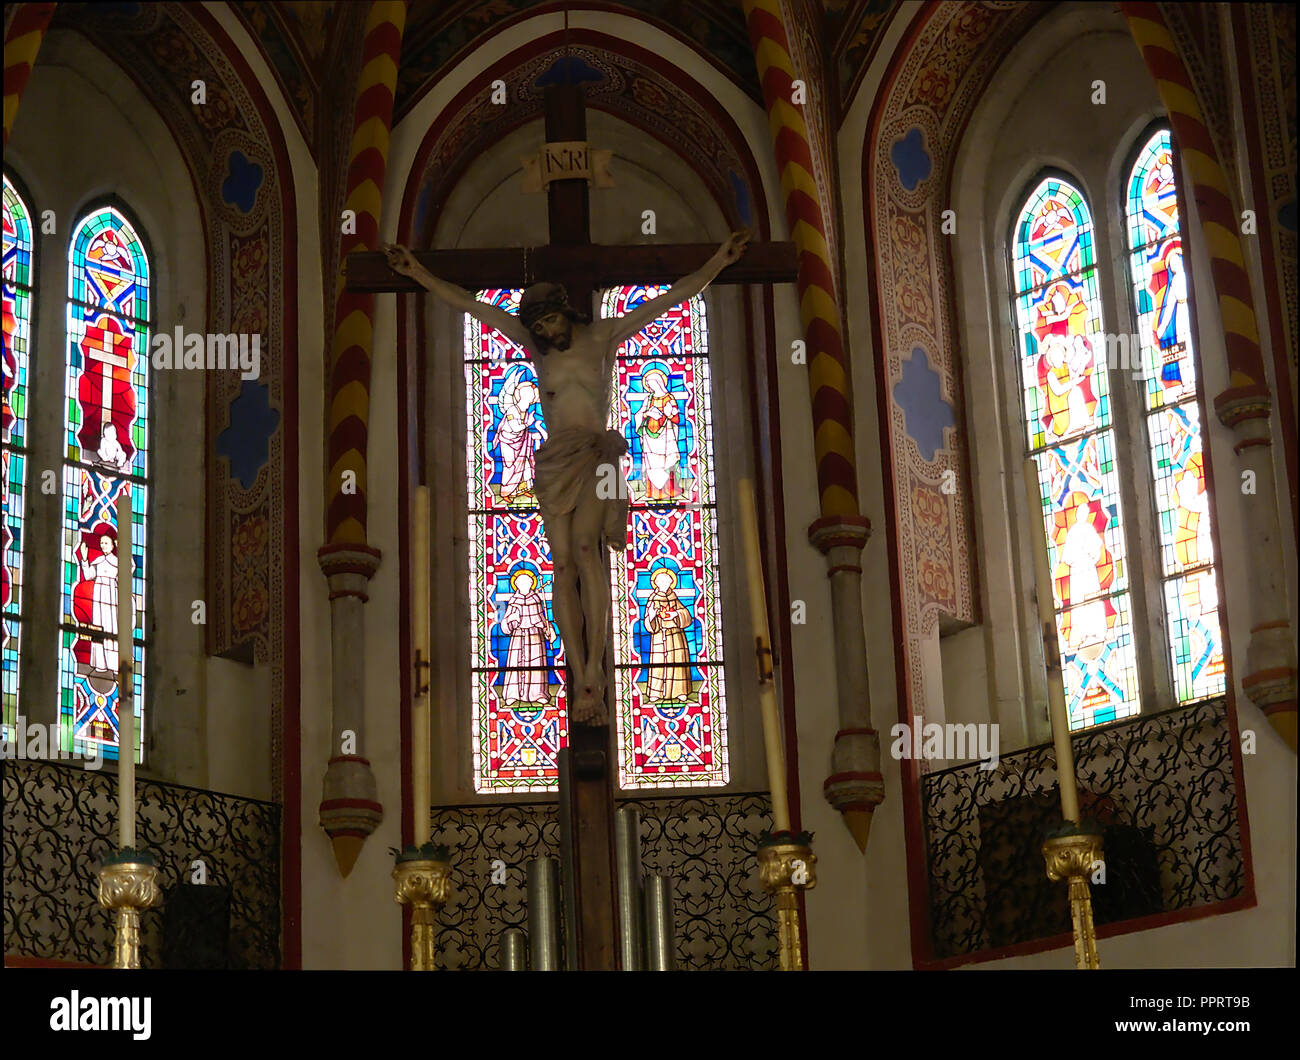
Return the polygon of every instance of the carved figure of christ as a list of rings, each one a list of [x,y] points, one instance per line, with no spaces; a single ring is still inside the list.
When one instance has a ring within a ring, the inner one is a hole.
[[[677,281],[667,292],[621,317],[591,321],[586,313],[569,305],[563,286],[538,282],[523,293],[518,317],[477,300],[471,292],[432,275],[405,246],[384,247],[390,268],[407,276],[456,310],[465,312],[497,330],[529,353],[540,383],[540,398],[549,438],[536,452],[535,488],[553,563],[552,605],[574,683],[569,717],[584,725],[606,725],[604,658],[610,613],[610,595],[605,548],[625,548],[628,507],[625,482],[613,498],[597,484],[608,479],[608,465],[618,469],[627,446],[619,432],[607,429],[610,411],[612,370],[619,346],[676,305],[703,291],[722,269],[740,260],[750,237],[747,232],[733,234],[701,268]]]

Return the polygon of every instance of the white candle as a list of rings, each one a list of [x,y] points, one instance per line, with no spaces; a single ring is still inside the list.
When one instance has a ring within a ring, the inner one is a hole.
[[[743,479],[738,482],[739,511],[744,547],[751,613],[754,629],[756,649],[759,653],[759,701],[763,727],[768,775],[773,807],[774,832],[789,831],[790,825],[784,751],[777,700],[770,667],[770,641],[765,590],[762,575],[756,508],[752,481]]]
[[[1034,558],[1035,582],[1042,632],[1047,676],[1049,707],[1058,771],[1062,813],[1065,820],[1077,821],[1079,817],[1077,784],[1066,706],[1056,623],[1055,604],[1047,543],[1045,539],[1037,462],[1029,457],[1024,463],[1024,484],[1029,516],[1029,535]]]
[[[133,640],[135,620],[132,591],[133,560],[132,553],[132,502],[130,485],[117,502],[117,627],[119,662],[118,689],[119,743],[118,773],[119,785],[119,847],[135,848],[135,762]]]
[[[428,486],[417,486],[415,491],[414,532],[412,537],[414,588],[413,600],[412,644],[416,662],[426,664],[415,666],[412,706],[412,779],[415,845],[420,846],[429,841],[430,794],[430,696],[420,690],[430,682],[430,596],[429,573],[430,541],[430,498]]]

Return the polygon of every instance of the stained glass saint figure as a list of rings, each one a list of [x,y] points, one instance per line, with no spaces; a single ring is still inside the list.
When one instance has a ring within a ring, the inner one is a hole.
[[[554,636],[543,598],[538,589],[536,575],[526,567],[514,571],[510,581],[512,593],[501,622],[501,629],[510,636],[507,654],[507,671],[502,692],[502,699],[509,708],[520,704],[542,706],[550,702],[547,680],[547,646],[553,641]]]
[[[668,374],[660,368],[652,366],[642,374],[641,380],[647,395],[634,417],[634,426],[641,439],[641,467],[646,500],[650,502],[675,500],[682,491],[678,478],[678,467],[681,457],[679,445],[680,413],[677,397],[670,392]]]
[[[78,651],[78,671],[92,677],[116,681],[119,662],[117,635],[118,575],[118,558],[116,554],[116,530],[105,522],[96,525],[91,536],[96,546],[93,553],[84,535],[76,554],[81,577],[74,589],[74,607],[82,623],[103,632],[101,638],[83,638]]]
[[[495,455],[500,462],[500,498],[507,505],[536,505],[534,489],[535,451],[545,440],[538,403],[539,392],[533,371],[526,365],[515,365],[507,373],[498,400],[501,416],[494,438]]]
[[[688,701],[691,695],[690,658],[686,634],[694,619],[682,604],[676,592],[677,576],[669,567],[659,567],[651,576],[652,592],[645,602],[645,626],[651,632],[647,688],[647,698],[652,702]]]

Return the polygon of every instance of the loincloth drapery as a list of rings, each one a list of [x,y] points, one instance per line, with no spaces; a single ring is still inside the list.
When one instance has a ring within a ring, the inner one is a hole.
[[[626,547],[629,505],[622,461],[628,450],[627,442],[617,430],[595,431],[583,428],[565,428],[551,433],[546,441],[536,450],[534,484],[544,522],[574,512],[584,490],[593,491],[604,506],[603,529],[610,548],[621,550]],[[609,470],[601,471],[601,465],[609,465]]]

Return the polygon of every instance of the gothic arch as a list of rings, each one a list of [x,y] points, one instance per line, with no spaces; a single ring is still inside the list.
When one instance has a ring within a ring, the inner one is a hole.
[[[767,203],[757,165],[743,134],[728,114],[681,68],[622,40],[587,31],[570,31],[572,61],[599,71],[605,80],[588,86],[589,122],[594,124],[608,114],[673,151],[671,166],[688,168],[697,178],[698,194],[712,200],[702,213],[721,217],[732,229],[747,222],[765,236],[770,231]],[[397,240],[427,247],[443,217],[462,219],[465,203],[455,191],[467,168],[506,138],[542,116],[542,93],[533,83],[554,64],[564,39],[557,34],[528,43],[476,75],[431,125],[415,153],[406,181],[398,223]],[[398,299],[398,378],[407,383],[399,405],[400,484],[416,480],[426,449],[422,435],[425,406],[423,364],[407,363],[408,349],[432,349],[445,336],[441,326],[431,330],[425,314],[414,313],[413,299]],[[752,327],[754,308],[736,293],[709,324],[715,343],[723,331],[738,344]],[[491,83],[498,78],[505,82],[510,106],[490,105]],[[700,153],[716,164],[700,168],[696,145],[707,144]],[[738,720],[732,733],[757,748],[756,734],[745,740]],[[684,239],[704,240],[720,233],[693,232]],[[748,671],[738,666],[735,679],[738,691]],[[733,769],[732,791],[746,773]],[[739,763],[742,752],[733,740],[732,761]],[[730,548],[729,526],[718,529]],[[724,625],[724,637],[729,643],[736,632]],[[748,344],[764,350],[763,339],[752,338]],[[543,200],[535,208],[545,217]],[[480,801],[466,791],[461,798]]]

